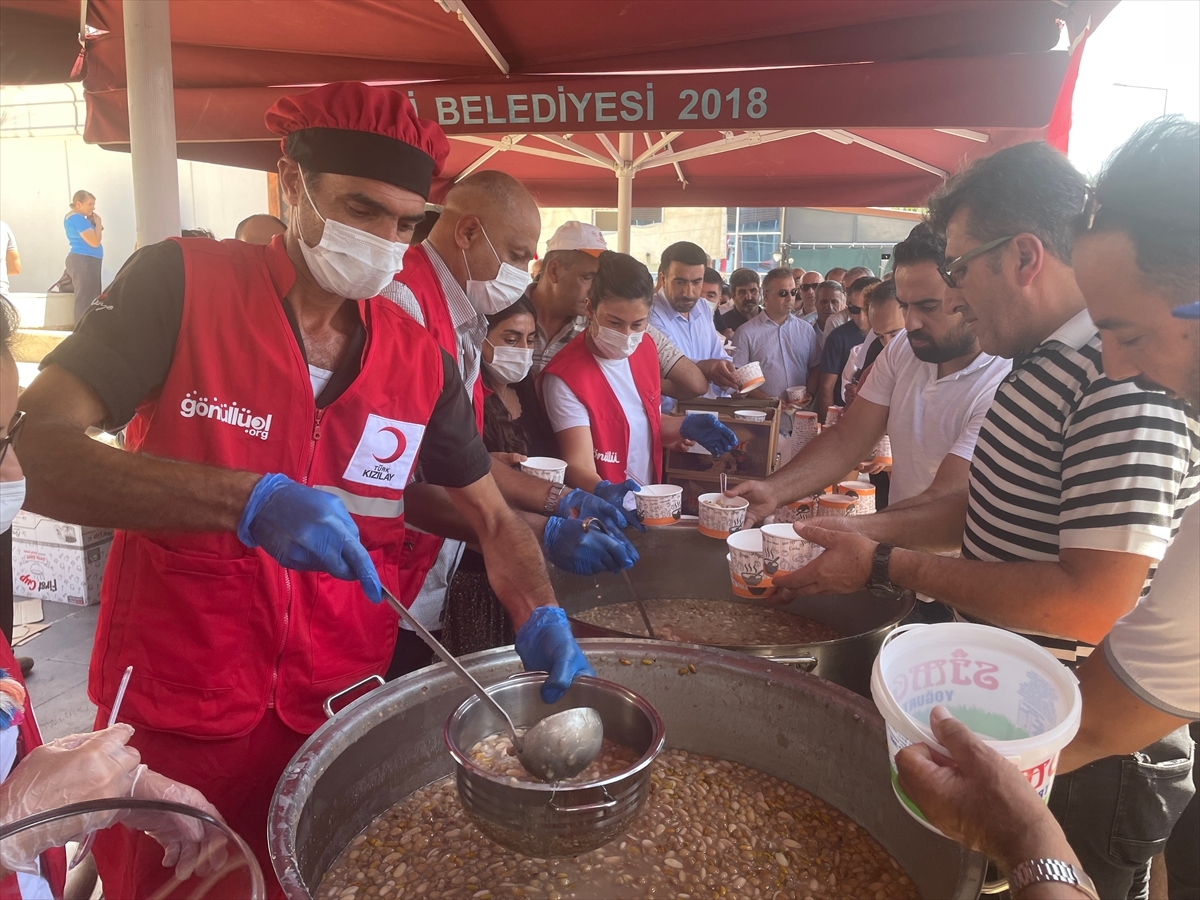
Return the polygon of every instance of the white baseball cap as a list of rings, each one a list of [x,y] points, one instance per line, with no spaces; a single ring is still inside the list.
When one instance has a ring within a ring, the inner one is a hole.
[[[572,220],[564,223],[558,228],[548,242],[546,251],[569,250],[577,250],[596,256],[608,249],[606,242],[600,229],[594,225]]]

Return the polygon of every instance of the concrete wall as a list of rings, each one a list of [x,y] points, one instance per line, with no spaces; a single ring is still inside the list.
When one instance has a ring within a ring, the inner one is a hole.
[[[725,207],[700,208],[663,208],[663,222],[657,224],[633,227],[631,233],[631,255],[645,263],[652,273],[656,274],[661,251],[676,241],[691,241],[702,247],[709,255],[719,259],[725,252]],[[593,208],[542,208],[542,235],[539,242],[539,255],[544,255],[547,241],[564,221],[575,220],[591,223],[593,219]],[[615,232],[604,234],[610,249],[617,250],[617,236]]]
[[[14,231],[22,261],[22,273],[10,279],[13,292],[41,292],[59,279],[68,249],[62,223],[73,192],[82,189],[93,193],[105,227],[103,281],[106,286],[135,248],[134,209],[130,155],[85,144],[80,133],[85,112],[76,85],[52,85],[26,88],[2,88],[0,98],[0,216]],[[183,227],[207,227],[220,238],[231,238],[237,223],[250,214],[267,211],[267,175],[262,172],[181,160],[179,170],[181,220]]]

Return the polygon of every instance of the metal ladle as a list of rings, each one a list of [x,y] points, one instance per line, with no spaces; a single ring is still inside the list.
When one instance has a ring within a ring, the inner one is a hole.
[[[382,588],[383,598],[418,635],[456,674],[473,688],[480,700],[504,722],[517,757],[528,772],[546,782],[562,781],[583,771],[599,754],[603,737],[603,724],[598,712],[593,708],[583,707],[566,710],[543,718],[522,735],[518,735],[509,715],[472,675],[461,664],[386,588]]]

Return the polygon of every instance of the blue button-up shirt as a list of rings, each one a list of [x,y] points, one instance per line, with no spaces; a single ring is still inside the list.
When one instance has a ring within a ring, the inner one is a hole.
[[[815,331],[808,323],[789,314],[780,325],[775,323],[763,310],[736,330],[734,338],[735,350],[733,362],[737,368],[756,360],[761,365],[765,381],[761,389],[771,397],[781,398],[789,387],[806,385],[809,370],[821,363]]]
[[[705,301],[699,300],[689,314],[685,316],[672,308],[662,291],[655,293],[649,315],[649,321],[669,338],[687,358],[696,361],[712,359],[730,360],[729,354],[725,352],[722,339],[714,327],[711,309]],[[724,396],[725,391],[710,384],[706,397]],[[671,412],[676,405],[673,399],[664,397],[662,407],[663,412]]]

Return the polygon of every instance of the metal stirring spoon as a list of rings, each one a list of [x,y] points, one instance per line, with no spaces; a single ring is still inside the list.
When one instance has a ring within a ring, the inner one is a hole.
[[[516,755],[527,771],[546,782],[557,782],[573,776],[584,770],[599,754],[603,737],[603,723],[596,709],[580,707],[553,714],[539,721],[519,736],[507,712],[462,665],[386,588],[382,588],[383,598],[418,635],[458,676],[469,684],[483,703],[504,722]]]
[[[633,598],[647,631],[648,636],[652,639],[657,640],[654,630],[642,601],[632,581],[627,569],[622,569],[621,574]],[[585,532],[593,528],[607,534],[607,530],[598,518],[588,518],[581,524]]]

